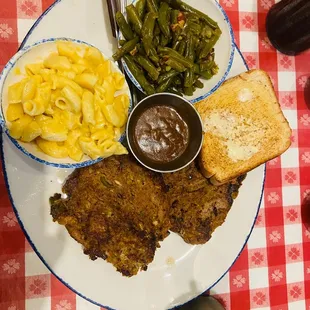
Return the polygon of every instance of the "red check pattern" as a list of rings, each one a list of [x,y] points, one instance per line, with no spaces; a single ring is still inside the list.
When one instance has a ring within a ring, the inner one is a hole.
[[[268,162],[264,197],[254,230],[246,247],[230,271],[210,292],[223,303],[226,309],[239,310],[257,309],[286,310],[310,310],[310,112],[305,102],[303,90],[310,75],[310,51],[295,58],[278,54],[270,44],[265,31],[265,17],[274,0],[220,0],[232,23],[237,43],[240,47],[250,68],[259,67],[269,72],[280,100],[281,106],[293,130],[292,147],[281,157]],[[61,283],[47,270],[26,241],[13,212],[6,190],[3,177],[0,177],[0,310],[69,310],[100,309],[76,295]],[[16,51],[23,38],[35,20],[54,0],[0,0],[0,70]]]

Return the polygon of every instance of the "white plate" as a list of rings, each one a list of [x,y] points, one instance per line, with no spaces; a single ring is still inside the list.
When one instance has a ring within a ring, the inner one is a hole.
[[[253,227],[258,211],[262,196],[264,180],[264,165],[249,173],[229,214],[225,223],[215,231],[211,240],[203,246],[192,246],[185,243],[180,237],[173,233],[162,242],[162,247],[156,251],[155,259],[146,272],[142,272],[131,278],[123,278],[112,265],[100,259],[93,261],[83,254],[81,246],[71,238],[64,227],[52,222],[48,200],[51,195],[61,190],[61,183],[72,170],[62,170],[42,165],[28,158],[16,149],[6,136],[3,136],[3,168],[11,200],[18,219],[29,241],[44,263],[57,278],[81,296],[96,304],[115,309],[134,309],[139,310],[171,308],[184,303],[197,296],[217,283],[225,274],[237,258],[248,239]],[[91,6],[88,0],[64,0],[56,2],[53,6],[37,24],[26,39],[27,44],[49,37],[70,37],[85,40],[101,49],[106,55],[111,56],[114,41],[111,36],[106,2],[101,0],[92,0]],[[230,76],[246,71],[246,67],[240,53],[236,52]],[[167,263],[173,258],[174,264]]]
[[[209,80],[201,79],[204,85],[203,89],[197,89],[192,96],[183,96],[192,103],[195,103],[204,99],[216,90],[226,79],[231,69],[234,57],[235,48],[234,47],[234,36],[232,28],[227,15],[224,10],[218,2],[214,0],[182,0],[185,2],[204,13],[208,15],[217,22],[222,32],[222,34],[215,46],[215,61],[219,68],[218,73]],[[126,72],[132,81],[140,91],[144,92],[141,86],[131,73],[124,60],[122,60],[123,65]],[[133,4],[138,0],[134,0]]]
[[[73,42],[82,46],[93,46],[83,41],[76,39],[57,37],[59,38],[51,37],[52,38],[44,39],[21,48],[9,61],[4,68],[0,75],[0,100],[1,104],[0,117],[0,124],[15,146],[27,156],[43,164],[49,165],[58,168],[78,168],[88,166],[96,163],[102,160],[102,158],[98,158],[93,160],[85,154],[80,162],[75,161],[69,157],[60,159],[49,156],[40,150],[35,143],[26,143],[15,139],[9,135],[9,131],[5,117],[8,105],[8,90],[11,85],[25,78],[25,65],[40,62],[50,54],[57,51],[57,41],[66,41]],[[124,87],[115,94],[118,95],[124,93],[128,95],[130,99],[129,111],[131,111],[132,105],[131,96],[127,82],[125,81]],[[112,72],[117,72],[121,73],[116,63],[111,58],[111,64]],[[125,137],[125,133],[123,133],[119,140],[121,143]],[[108,58],[104,53],[103,55],[104,59]],[[16,74],[17,68],[20,72]]]

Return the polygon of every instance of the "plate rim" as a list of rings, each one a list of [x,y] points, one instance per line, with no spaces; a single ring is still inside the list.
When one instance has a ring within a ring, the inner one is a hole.
[[[4,176],[5,184],[11,205],[13,210],[21,229],[30,245],[36,254],[44,265],[49,271],[53,275],[63,284],[80,297],[97,306],[105,308],[108,310],[118,310],[105,305],[101,304],[91,299],[79,292],[71,286],[64,280],[54,272],[37,249],[27,232],[19,215],[17,208],[15,207],[14,200],[11,194],[10,186],[7,173],[6,168],[4,153],[4,144],[3,137],[4,133],[1,133],[0,141],[1,145],[0,150],[0,154],[2,159],[1,164]],[[179,307],[187,303],[208,291],[216,285],[228,272],[235,263],[239,257],[246,245],[251,235],[253,230],[259,213],[264,192],[266,175],[266,164],[264,164],[264,173],[263,177],[261,193],[257,208],[257,211],[255,216],[250,230],[238,254],[231,264],[219,279],[218,279],[211,285],[205,290],[190,300],[185,303],[174,306],[175,307]],[[18,51],[24,47],[29,37],[41,21],[49,12],[53,8],[63,0],[57,0],[45,10],[35,22],[27,33],[19,47]],[[234,40],[232,43],[234,47],[237,51],[241,57],[244,64],[249,72],[249,68],[241,51]]]

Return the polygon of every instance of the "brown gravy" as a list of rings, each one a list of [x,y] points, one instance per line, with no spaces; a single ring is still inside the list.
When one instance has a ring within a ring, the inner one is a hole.
[[[189,131],[186,123],[175,109],[171,107],[163,105],[160,105],[151,107],[143,112],[137,121],[134,131],[134,138],[137,145],[143,154],[153,161],[165,163],[173,161],[183,154],[189,142]]]

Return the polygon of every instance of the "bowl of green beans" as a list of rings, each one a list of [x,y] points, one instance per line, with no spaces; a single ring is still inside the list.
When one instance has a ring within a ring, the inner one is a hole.
[[[115,61],[122,61],[126,73],[137,88],[148,96],[157,93],[168,92],[183,96],[193,104],[205,98],[216,90],[225,80],[231,68],[234,55],[234,38],[232,28],[226,13],[216,0],[138,0],[127,6],[123,15],[120,11],[116,13],[116,20],[120,30],[119,47],[113,55]]]

